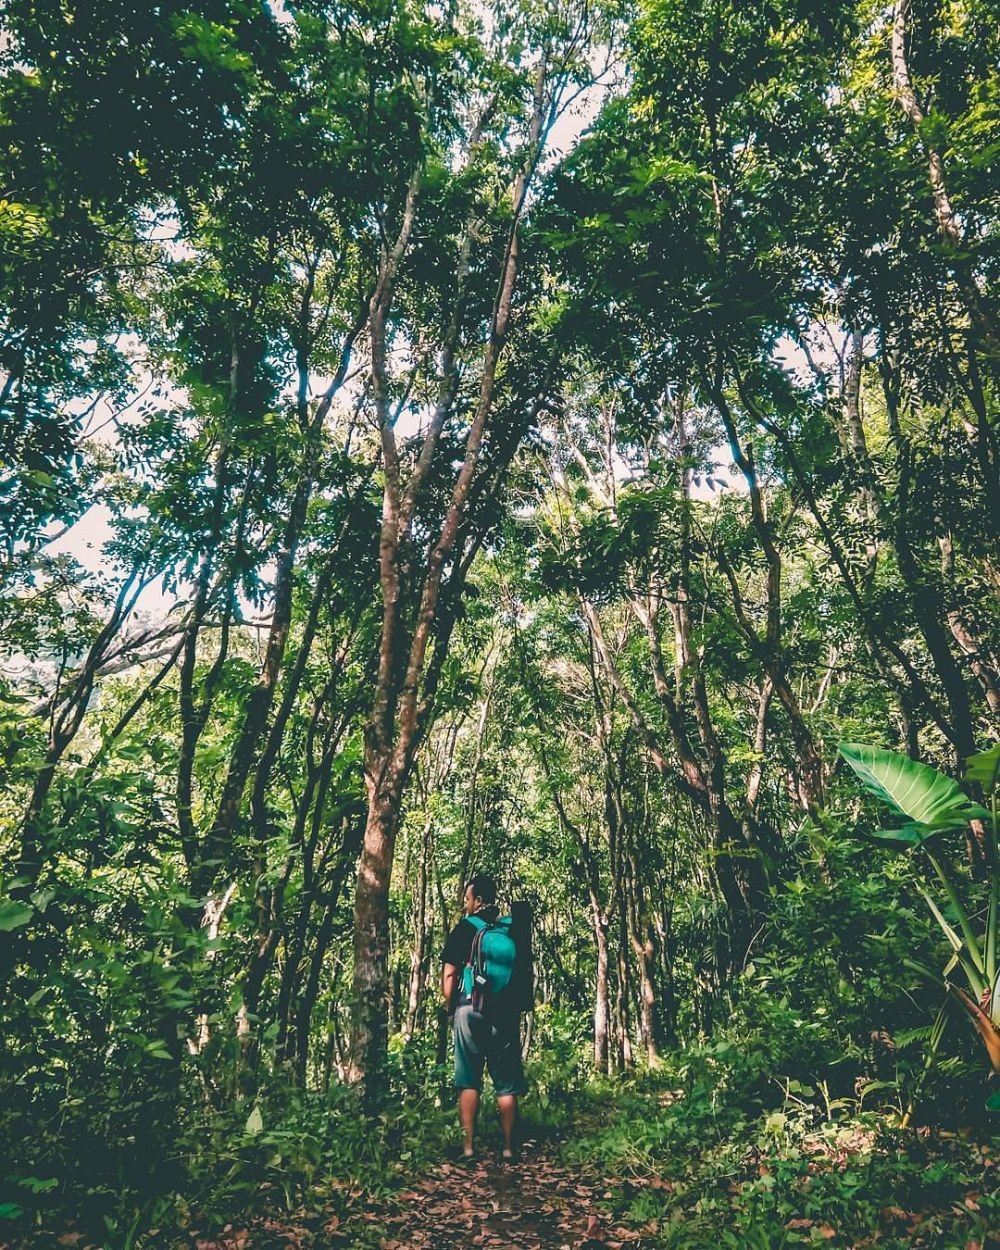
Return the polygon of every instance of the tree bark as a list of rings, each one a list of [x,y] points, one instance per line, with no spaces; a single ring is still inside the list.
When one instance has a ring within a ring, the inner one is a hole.
[[[366,755],[366,777],[369,799],[368,812],[356,882],[354,925],[353,1013],[350,1075],[352,1080],[364,1079],[366,1101],[376,1105],[384,1092],[382,1069],[387,1049],[388,1027],[389,888],[404,778],[401,769],[384,756],[372,751]]]
[[[660,1007],[655,979],[656,949],[652,931],[645,918],[641,871],[633,846],[627,859],[628,931],[639,975],[638,993],[640,1034],[649,1067],[655,1068],[659,1065],[662,1043],[662,1030],[660,1026]]]
[[[426,911],[428,866],[432,821],[428,816],[423,828],[419,850],[414,898],[413,936],[406,1015],[403,1030],[404,1037],[408,1040],[415,1034],[426,973],[427,939]]]

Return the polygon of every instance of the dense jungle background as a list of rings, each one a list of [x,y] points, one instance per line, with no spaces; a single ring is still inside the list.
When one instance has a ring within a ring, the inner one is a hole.
[[[0,40],[0,988],[0,1245],[52,1247],[539,1245],[981,1247],[998,1244],[1000,870],[994,801],[1000,692],[997,322],[1000,7],[992,0],[511,0],[507,3],[287,0],[7,0]],[[522,1023],[531,1091],[524,1104],[525,1169],[564,1195],[537,1227],[479,1228],[474,1195],[462,1235],[428,1227],[403,1195],[416,1183],[430,1212],[468,1184],[439,1166],[457,1140],[438,958],[474,870],[533,907],[537,1007]]]

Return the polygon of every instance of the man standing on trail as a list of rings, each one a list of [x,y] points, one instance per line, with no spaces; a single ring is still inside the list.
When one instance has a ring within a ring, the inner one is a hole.
[[[464,899],[465,915],[451,931],[442,953],[442,993],[446,1011],[454,1013],[455,1070],[454,1083],[458,1093],[460,1119],[464,1134],[463,1161],[475,1158],[474,1137],[485,1064],[493,1082],[504,1138],[502,1158],[508,1162],[514,1160],[513,1135],[517,1117],[517,1097],[526,1091],[521,1052],[519,1019],[524,999],[524,987],[513,974],[513,955],[504,975],[505,950],[517,951],[517,944],[511,944],[509,919],[498,919],[495,880],[487,874],[477,874],[467,883]],[[495,967],[487,967],[491,960],[502,968],[498,976]],[[494,988],[499,980],[503,988]]]

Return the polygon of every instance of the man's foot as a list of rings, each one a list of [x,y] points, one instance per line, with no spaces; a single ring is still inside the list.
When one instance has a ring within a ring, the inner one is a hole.
[[[518,1162],[518,1154],[516,1150],[512,1148],[503,1148],[501,1155],[501,1161],[506,1164],[514,1164]]]

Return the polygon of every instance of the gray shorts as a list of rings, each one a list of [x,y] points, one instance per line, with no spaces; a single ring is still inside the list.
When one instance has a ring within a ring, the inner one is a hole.
[[[454,1016],[455,1065],[454,1085],[456,1089],[482,1089],[484,1065],[487,1067],[496,1095],[523,1094],[527,1089],[522,1062],[518,1016],[493,1023],[466,1003],[457,1007]]]

